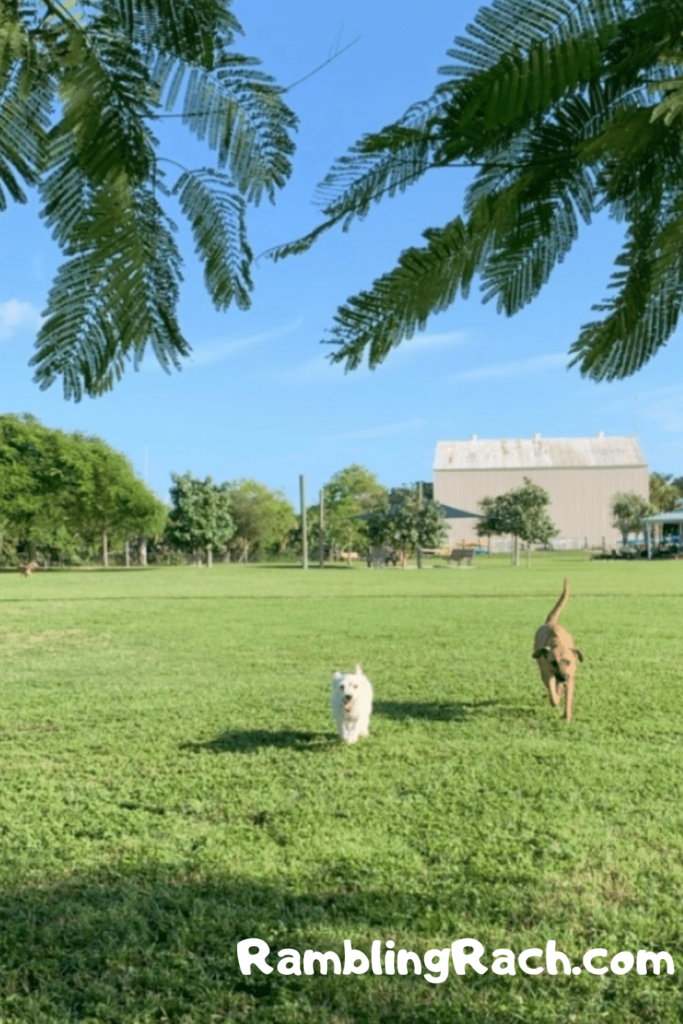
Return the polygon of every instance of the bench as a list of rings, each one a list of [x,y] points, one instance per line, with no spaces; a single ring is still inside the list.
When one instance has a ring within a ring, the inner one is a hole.
[[[463,564],[471,566],[473,565],[474,551],[463,547],[464,548],[456,548],[452,549],[448,560],[457,563],[458,567],[462,566]]]

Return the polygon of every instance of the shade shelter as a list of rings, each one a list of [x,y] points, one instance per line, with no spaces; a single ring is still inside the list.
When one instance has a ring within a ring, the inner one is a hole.
[[[441,502],[437,502],[443,510],[443,518],[448,519],[475,518],[481,518],[480,514],[452,507]]]
[[[653,556],[653,547],[654,545],[653,536],[657,526],[663,527],[663,525],[677,525],[679,528],[679,535],[683,535],[683,503],[678,508],[672,511],[660,513],[645,517],[641,521],[644,527],[645,531],[647,547],[647,556],[650,560]]]

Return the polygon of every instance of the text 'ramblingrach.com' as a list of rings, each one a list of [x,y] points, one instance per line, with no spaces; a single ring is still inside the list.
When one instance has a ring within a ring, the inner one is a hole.
[[[634,968],[638,975],[661,974],[661,964],[665,965],[667,974],[674,974],[674,963],[670,953],[639,950],[635,953],[623,950],[610,955],[606,948],[594,948],[583,954],[581,965],[572,965],[568,956],[556,948],[555,940],[548,940],[544,949],[534,946],[517,954],[506,948],[495,948],[485,964],[486,950],[483,944],[472,938],[457,939],[450,946],[428,950],[422,955],[402,948],[396,949],[394,940],[372,941],[369,954],[354,948],[350,940],[345,939],[343,958],[335,952],[284,948],[277,952],[278,961],[274,967],[266,961],[272,950],[266,941],[258,938],[247,938],[237,943],[238,964],[242,974],[250,975],[253,968],[267,975],[274,970],[283,975],[302,975],[327,974],[362,975],[369,971],[375,975],[421,975],[428,983],[441,984],[448,978],[451,964],[456,975],[462,976],[474,972],[481,975],[489,971],[498,976],[514,975],[519,971],[526,975],[557,975],[561,970],[564,975],[580,975],[584,970],[591,975],[627,974]]]

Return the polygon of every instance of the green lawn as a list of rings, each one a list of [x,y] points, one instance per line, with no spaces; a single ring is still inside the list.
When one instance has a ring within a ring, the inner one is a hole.
[[[570,554],[534,556],[530,569],[483,556],[472,569],[383,570],[232,566],[40,573],[29,579],[0,573],[2,696],[0,708],[0,1024],[253,1022],[257,1024],[520,1024],[641,1024],[673,1024],[683,1019],[683,861],[681,857],[683,564],[605,563]],[[668,951],[677,963],[674,976],[606,975],[454,974],[438,985],[417,976],[240,974],[235,943],[249,936],[268,942],[274,967],[280,948],[342,952],[345,938],[367,954],[374,939],[423,954],[469,936],[484,944],[489,967],[494,949],[544,947],[550,939],[578,965],[587,949]],[[549,706],[531,654],[533,634],[559,595],[564,574],[571,577],[572,596],[561,617],[586,656],[577,676],[574,720],[569,728]],[[370,738],[347,748],[334,735],[329,709],[329,681],[335,669],[351,669],[358,659],[374,685],[375,705]]]

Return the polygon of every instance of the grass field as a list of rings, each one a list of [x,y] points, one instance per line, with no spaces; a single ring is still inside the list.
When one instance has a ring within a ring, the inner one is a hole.
[[[119,1024],[249,1022],[256,1024],[519,1024],[637,1024],[671,1024],[683,1020],[682,665],[683,564],[591,563],[582,555],[545,555],[515,569],[507,559],[479,559],[474,569],[386,570],[224,566],[0,576],[2,695],[0,710],[0,1023],[5,1024]],[[345,938],[368,955],[374,939],[424,955],[467,936],[484,944],[486,965],[497,947],[519,952],[554,940],[576,965],[590,948],[668,951],[676,962],[676,974],[530,975],[454,974],[438,985],[421,976],[240,974],[235,943],[250,936],[268,942],[274,967],[281,948],[343,952]],[[586,656],[577,676],[575,719],[569,728],[549,706],[531,655],[533,633],[557,598],[564,574],[571,576],[572,595],[562,618]],[[329,711],[329,681],[334,668],[351,669],[358,659],[375,685],[371,737],[347,748],[335,738]]]

